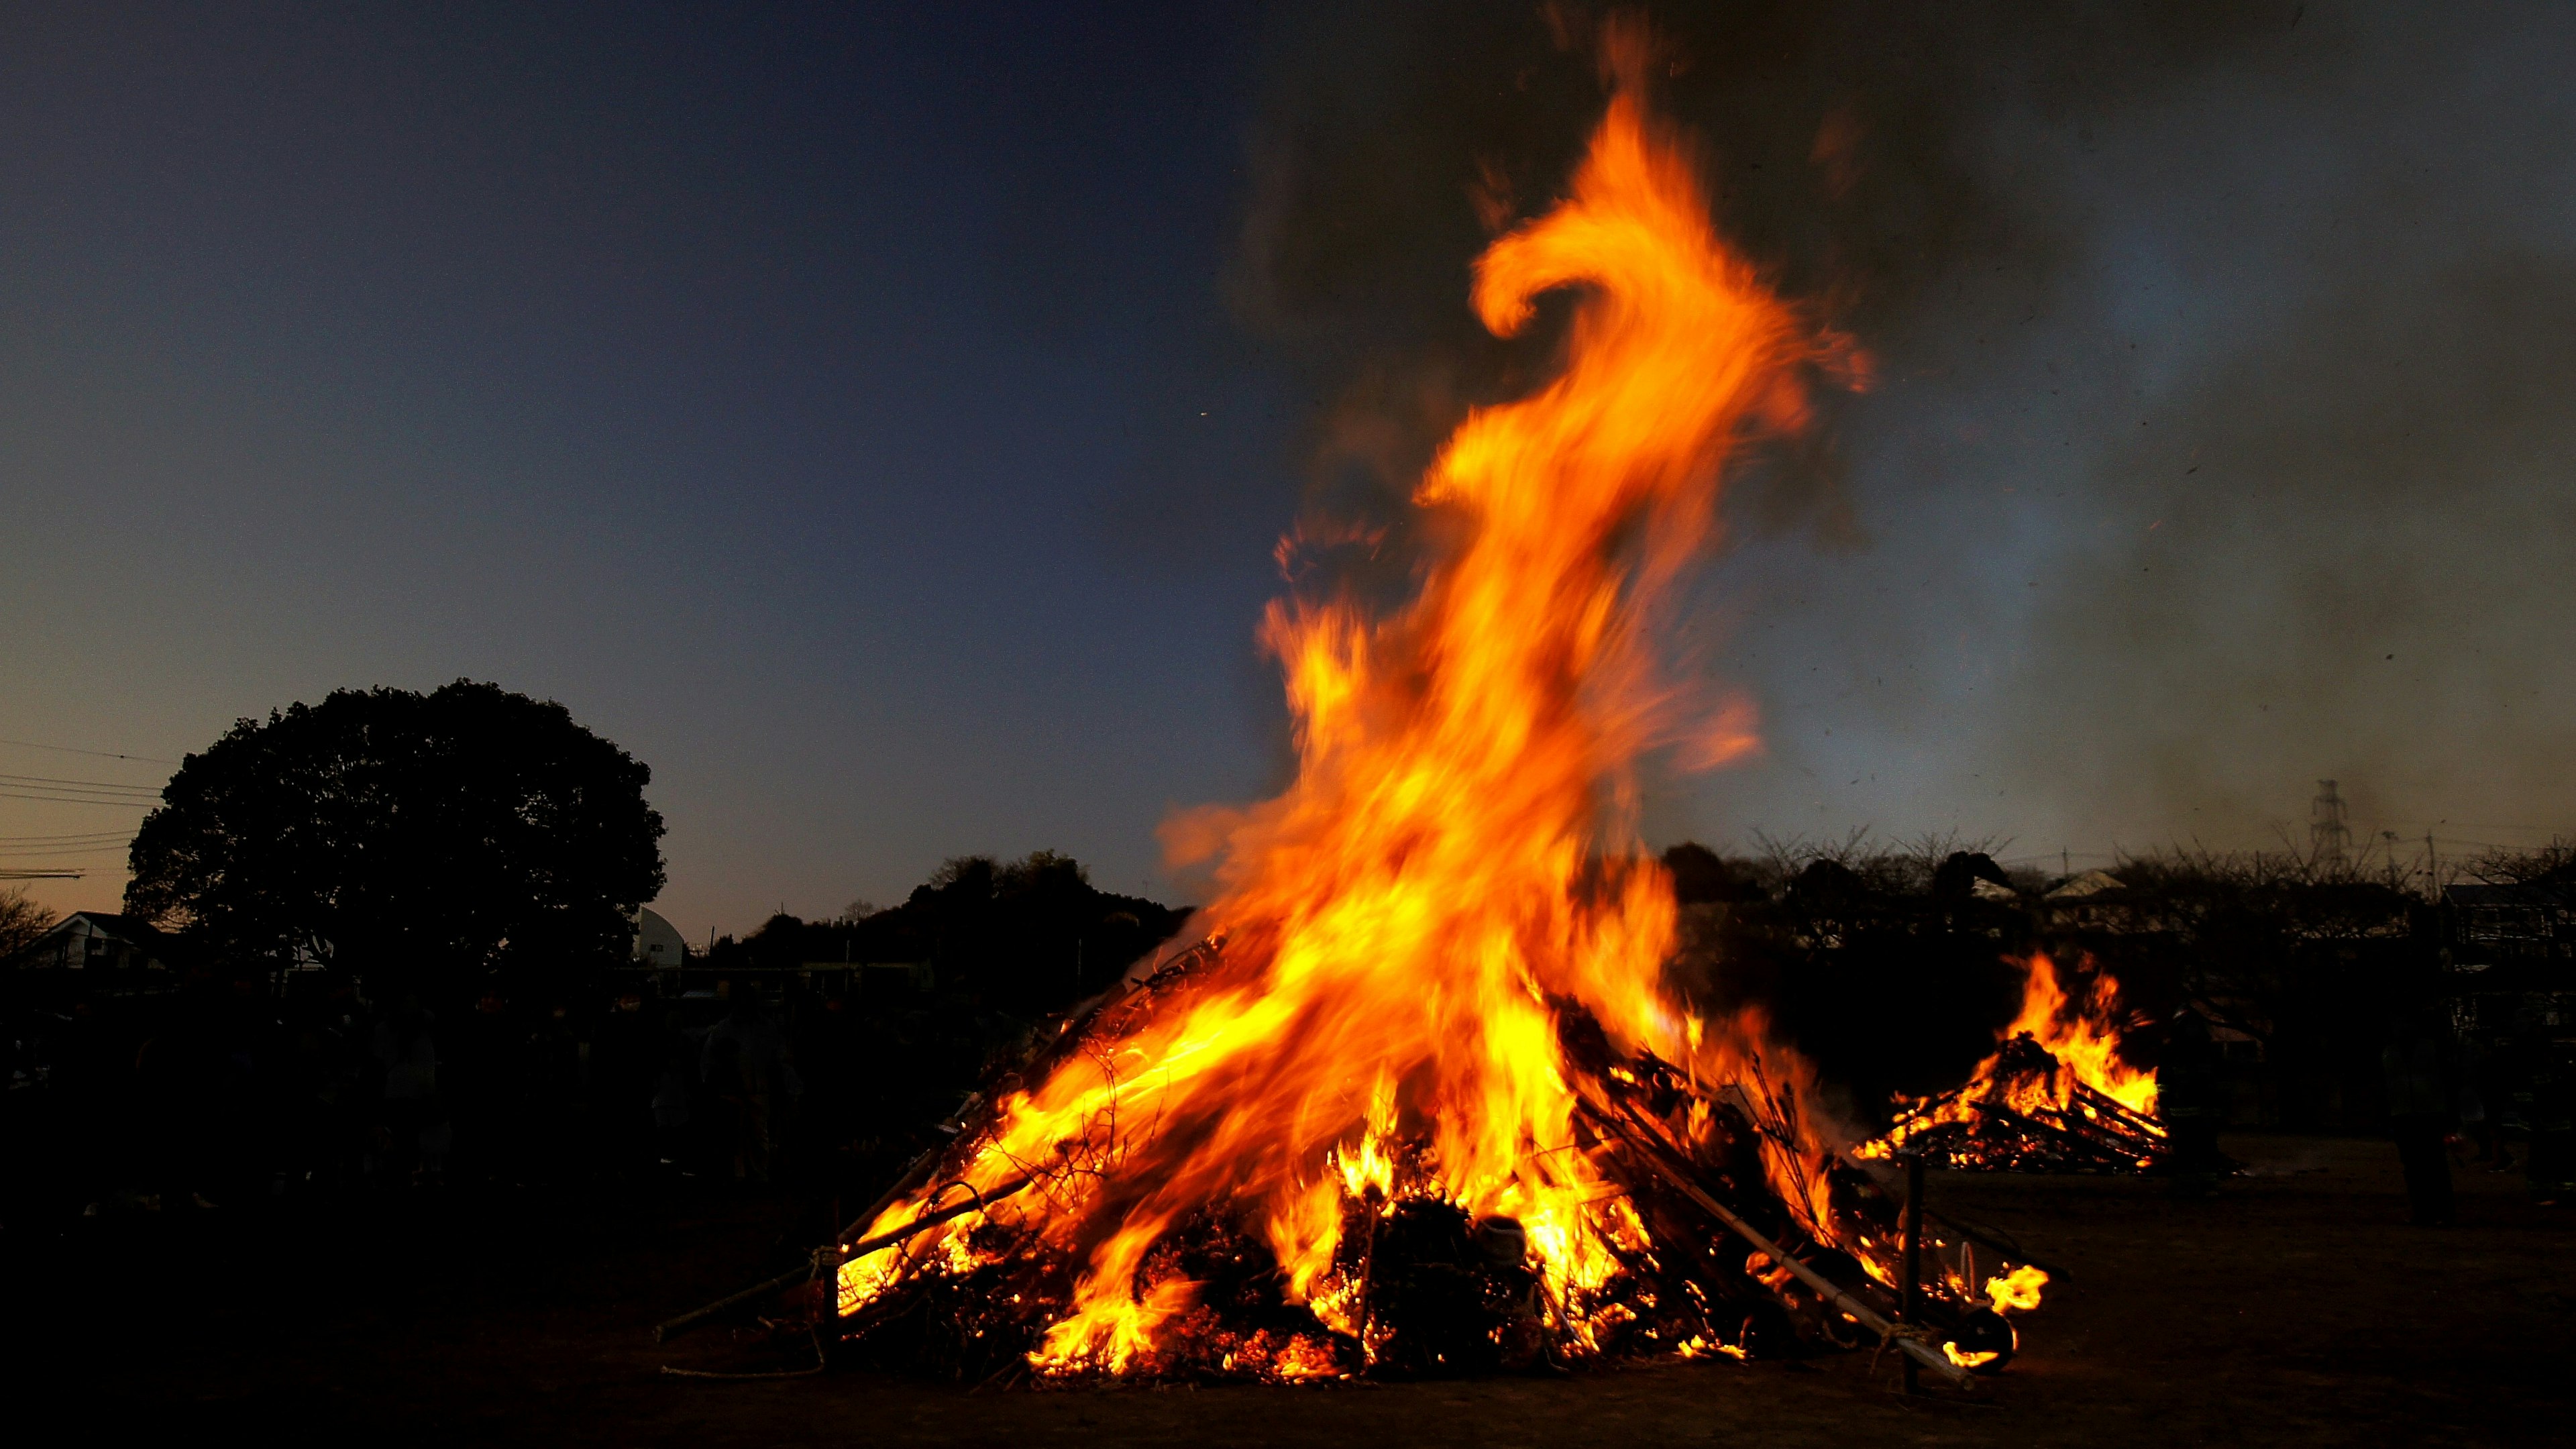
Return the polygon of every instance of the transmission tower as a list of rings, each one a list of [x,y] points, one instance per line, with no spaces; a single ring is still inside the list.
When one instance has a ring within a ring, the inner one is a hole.
[[[2318,780],[2319,792],[2312,800],[2311,838],[2314,863],[2321,867],[2340,869],[2347,865],[2350,835],[2345,816],[2346,803],[2338,792],[2337,780]]]

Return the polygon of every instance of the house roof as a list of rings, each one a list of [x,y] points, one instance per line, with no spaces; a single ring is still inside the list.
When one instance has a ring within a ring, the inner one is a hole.
[[[117,913],[94,911],[74,911],[54,928],[58,931],[75,919],[87,920],[100,931],[135,944],[158,944],[164,939],[164,932],[143,918]]]
[[[2047,900],[2074,900],[2127,889],[2126,884],[2106,870],[2095,869],[2081,873],[2047,893]]]
[[[144,919],[117,913],[94,911],[75,911],[66,915],[11,959],[15,960],[39,954],[50,944],[72,932],[76,924],[86,923],[89,929],[85,934],[101,936],[140,948],[157,958],[168,958],[174,943],[169,936]]]

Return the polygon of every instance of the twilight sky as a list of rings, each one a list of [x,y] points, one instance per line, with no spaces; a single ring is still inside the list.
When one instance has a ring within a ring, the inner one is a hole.
[[[692,936],[900,896],[948,854],[1070,850],[1109,888],[1171,894],[1152,830],[1171,807],[1266,794],[1283,769],[1277,685],[1251,645],[1275,538],[1309,498],[1369,508],[1461,406],[1509,376],[1465,330],[1465,266],[1482,238],[1473,191],[1505,175],[1519,215],[1541,208],[1600,99],[1586,63],[1520,5],[813,7],[9,7],[0,11],[0,609],[0,777],[156,784],[168,768],[31,745],[177,759],[239,718],[342,687],[478,678],[554,699],[653,766],[672,880],[659,907]],[[1878,357],[1879,386],[1836,405],[1816,461],[1739,493],[1737,545],[1712,563],[1684,648],[1761,705],[1767,753],[1714,778],[1657,778],[1652,838],[1944,831],[2010,837],[2007,857],[2275,840],[2324,774],[2341,777],[2364,830],[2523,844],[2575,826],[2576,617],[2576,13],[2542,4],[2064,7],[1999,4],[1696,7],[1680,19],[1671,107],[1706,138],[1721,222]],[[65,788],[0,783],[0,868],[66,862],[94,873],[37,891],[56,906],[112,906],[135,807],[15,798]]]

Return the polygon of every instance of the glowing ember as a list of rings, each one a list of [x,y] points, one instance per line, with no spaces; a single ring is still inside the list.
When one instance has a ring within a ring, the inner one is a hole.
[[[1803,424],[1802,371],[1836,357],[1715,235],[1686,156],[1622,85],[1563,204],[1494,244],[1477,263],[1472,304],[1495,333],[1522,330],[1542,292],[1581,287],[1561,375],[1532,397],[1470,414],[1415,493],[1449,538],[1407,607],[1379,618],[1344,600],[1276,604],[1262,634],[1286,669],[1301,769],[1290,791],[1251,810],[1189,816],[1171,834],[1219,860],[1210,943],[1066,1033],[949,1156],[944,1184],[892,1204],[867,1231],[888,1232],[970,1194],[987,1205],[842,1266],[839,1312],[863,1329],[936,1301],[958,1343],[1017,1353],[1039,1375],[1188,1373],[1302,1380],[1390,1368],[1423,1373],[1624,1351],[1745,1356],[1768,1334],[1847,1339],[1848,1328],[1620,1157],[1598,1114],[1615,1110],[1723,1190],[1812,1270],[1883,1303],[1896,1255],[1891,1211],[1806,1112],[1811,1075],[1754,1020],[1695,1018],[1661,984],[1677,921],[1669,879],[1635,847],[1632,760],[1693,732],[1656,676],[1644,624],[1661,592],[1711,536],[1721,469],[1745,438]],[[1644,47],[1630,34],[1611,41],[1623,74],[1638,74]],[[1962,1313],[1978,1300],[1935,1278],[1935,1295]]]

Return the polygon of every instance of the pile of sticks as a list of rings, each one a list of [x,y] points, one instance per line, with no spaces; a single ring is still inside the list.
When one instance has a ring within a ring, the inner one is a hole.
[[[1653,1252],[1610,1245],[1622,1267],[1581,1304],[1559,1299],[1525,1260],[1525,1230],[1509,1218],[1473,1219],[1442,1198],[1351,1203],[1336,1273],[1356,1284],[1358,1333],[1328,1331],[1307,1304],[1286,1302],[1262,1244],[1215,1211],[1168,1234],[1172,1270],[1198,1284],[1211,1321],[1177,1340],[1158,1374],[1185,1379],[1261,1376],[1280,1360],[1268,1339],[1299,1335],[1325,1345],[1344,1377],[1526,1371],[1553,1364],[1584,1322],[1589,1353],[1657,1356],[1695,1350],[1790,1358],[1835,1348],[1870,1348],[1905,1365],[1909,1388],[1919,1376],[1960,1389],[1976,1382],[1949,1344],[1997,1341],[1983,1375],[2009,1357],[2010,1330],[1981,1300],[1942,1288],[1915,1271],[1940,1248],[1923,1236],[1918,1162],[1904,1220],[1857,1166],[1837,1163],[1796,1192],[1905,1245],[1901,1288],[1875,1281],[1851,1255],[1807,1236],[1765,1175],[1765,1141],[1800,1142],[1794,1095],[1754,1070],[1721,1101],[1660,1060],[1618,1053],[1590,1017],[1568,1010],[1559,1027],[1579,1084],[1575,1142],[1598,1155],[1660,1247]],[[1216,956],[1212,940],[1087,1004],[939,1126],[940,1135],[881,1196],[796,1267],[658,1325],[657,1342],[794,1299],[821,1363],[827,1346],[991,1383],[1025,1375],[1036,1332],[1069,1286],[1068,1264],[1027,1236],[962,1275],[933,1272],[845,1316],[836,1285],[842,1264],[913,1241],[941,1224],[1043,1196],[1036,1167],[979,1193],[960,1179],[1001,1098],[1015,1083],[1039,1077],[1096,1031],[1107,1035]],[[890,1227],[879,1218],[909,1194],[916,1207]],[[1215,1354],[1229,1342],[1267,1360]]]
[[[2080,1081],[2068,1087],[2063,1107],[2029,1104],[2017,1109],[2008,1100],[2015,1084],[2046,1082],[2065,1069],[2026,1035],[2007,1045],[1990,1073],[1978,1083],[1928,1098],[1897,1123],[1907,1151],[1919,1152],[1931,1163],[1957,1170],[2120,1173],[2154,1171],[2169,1166],[2172,1145],[2164,1125]],[[1907,1121],[1950,1118],[1906,1133]]]

